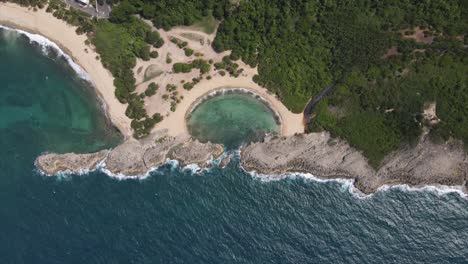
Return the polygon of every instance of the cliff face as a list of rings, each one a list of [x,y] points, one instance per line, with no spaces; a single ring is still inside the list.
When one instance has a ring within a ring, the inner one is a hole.
[[[113,173],[117,174],[119,173],[130,176],[144,175],[150,169],[164,164],[167,159],[177,159],[181,165],[196,164],[201,167],[207,167],[207,162],[211,156],[217,157],[223,153],[224,149],[222,145],[209,143],[203,144],[185,137],[169,137],[162,132],[158,132],[143,140],[139,141],[131,138],[112,150],[104,150],[96,153],[84,154],[66,153],[68,154],[48,154],[37,157],[36,165],[40,170],[49,175],[54,175],[61,171],[69,171],[73,173],[77,173],[83,170],[93,170],[99,162],[104,161],[108,170]]]
[[[271,174],[276,175],[286,172],[307,172],[322,178],[354,178],[356,187],[365,193],[375,192],[377,188],[385,184],[434,185],[439,184],[453,186],[466,185],[466,180],[468,176],[468,161],[467,156],[463,149],[461,142],[453,141],[440,145],[433,144],[424,136],[416,147],[402,149],[393,153],[386,158],[378,172],[369,166],[365,157],[359,152],[340,139],[332,139],[328,133],[315,133],[304,135],[298,135],[286,138],[270,138],[261,143],[253,143],[242,150],[241,165],[248,171],[254,170],[262,174]]]

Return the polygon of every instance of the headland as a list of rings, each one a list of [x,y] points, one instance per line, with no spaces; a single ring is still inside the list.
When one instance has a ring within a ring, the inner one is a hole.
[[[8,3],[0,3],[0,24],[9,27],[44,36],[55,43],[79,65],[86,71],[98,94],[106,105],[106,111],[110,119],[126,138],[123,144],[112,150],[104,150],[96,153],[78,154],[44,154],[36,160],[37,167],[47,175],[54,175],[62,171],[74,173],[93,169],[99,164],[105,163],[108,170],[112,173],[138,177],[163,164],[169,159],[177,159],[183,165],[196,164],[202,167],[212,166],[206,160],[222,155],[224,149],[220,144],[202,143],[190,138],[186,125],[186,116],[200,100],[219,89],[242,88],[260,98],[274,111],[281,123],[281,136],[267,138],[262,142],[250,144],[241,150],[241,165],[245,170],[270,175],[279,175],[289,172],[305,172],[313,174],[320,178],[343,178],[354,179],[356,187],[364,193],[373,193],[382,185],[408,184],[413,186],[432,185],[463,186],[465,193],[468,170],[468,160],[460,141],[453,140],[437,145],[430,142],[425,134],[415,148],[406,147],[392,153],[382,162],[382,166],[377,170],[371,167],[363,155],[344,141],[331,138],[328,133],[318,133],[304,134],[303,116],[289,111],[276,96],[252,80],[258,71],[242,62],[236,62],[243,70],[235,76],[225,76],[221,70],[212,69],[203,77],[198,70],[183,74],[174,73],[174,67],[167,63],[168,58],[183,63],[192,63],[194,58],[186,55],[178,45],[181,39],[209,61],[220,61],[230,52],[216,53],[209,44],[214,38],[214,34],[194,32],[190,29],[177,28],[170,31],[158,31],[166,43],[160,51],[160,57],[146,61],[138,59],[134,71],[137,82],[136,91],[143,94],[151,82],[157,82],[161,88],[155,95],[144,98],[145,109],[149,114],[160,113],[164,116],[163,121],[157,124],[149,136],[139,140],[132,138],[131,120],[126,116],[126,105],[119,102],[114,95],[114,85],[112,75],[102,64],[92,46],[85,44],[87,36],[75,34],[76,29],[41,9],[36,11]],[[176,94],[171,84],[180,84],[197,79],[194,89],[176,89]],[[174,99],[170,103],[167,99],[170,93]]]

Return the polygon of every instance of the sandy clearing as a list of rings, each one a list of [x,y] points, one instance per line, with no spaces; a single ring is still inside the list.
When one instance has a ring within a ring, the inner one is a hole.
[[[245,71],[238,77],[221,76],[217,70],[212,67],[211,71],[196,85],[189,91],[182,88],[182,81],[191,82],[193,78],[199,77],[199,70],[193,70],[187,74],[176,74],[172,73],[172,64],[166,64],[166,57],[168,53],[172,59],[172,63],[179,62],[189,63],[198,57],[192,56],[188,57],[183,53],[185,52],[169,40],[174,37],[187,42],[189,47],[195,51],[204,54],[200,58],[207,61],[220,62],[224,56],[229,55],[231,51],[227,51],[220,53],[216,53],[211,46],[216,33],[210,34],[185,28],[175,28],[169,31],[159,30],[153,27],[153,30],[157,30],[166,43],[158,49],[159,57],[148,61],[137,60],[137,64],[134,70],[135,74],[139,68],[143,66],[143,70],[136,76],[137,80],[142,81],[145,69],[152,64],[161,65],[162,75],[147,81],[139,84],[137,88],[137,92],[143,92],[151,81],[157,83],[161,86],[156,95],[149,98],[145,98],[145,107],[149,115],[159,112],[166,118],[160,123],[153,130],[167,129],[169,135],[173,136],[184,135],[188,135],[185,117],[193,104],[207,94],[215,90],[223,88],[244,88],[262,97],[273,109],[279,116],[281,120],[281,135],[288,136],[298,133],[304,133],[303,114],[295,114],[290,111],[281,103],[277,97],[266,89],[258,85],[252,81],[252,77],[258,73],[257,68],[253,68],[240,61],[235,62]],[[174,112],[170,111],[170,100],[163,100],[161,95],[168,94],[165,88],[167,84],[173,84],[177,86],[178,95],[183,98]],[[186,34],[195,34],[205,39],[203,42],[185,37]],[[211,76],[211,80],[206,79],[207,76]],[[145,22],[152,26],[150,21]]]

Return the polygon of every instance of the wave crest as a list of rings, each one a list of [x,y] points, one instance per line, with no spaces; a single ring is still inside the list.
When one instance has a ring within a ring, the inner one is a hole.
[[[449,194],[458,194],[461,198],[468,199],[468,195],[463,190],[463,186],[432,185],[426,185],[418,187],[414,187],[407,184],[383,185],[377,189],[375,193],[366,194],[357,189],[354,184],[355,180],[351,179],[336,178],[334,179],[323,179],[315,176],[309,173],[286,173],[275,175],[260,174],[255,171],[247,171],[242,168],[245,172],[249,174],[254,178],[258,179],[263,182],[278,181],[288,179],[295,179],[299,178],[313,181],[321,183],[334,182],[338,183],[342,185],[343,190],[347,190],[355,197],[361,199],[370,198],[377,193],[390,191],[395,189],[406,192],[428,192],[436,194],[437,196],[441,196]]]
[[[58,55],[64,58],[71,67],[78,75],[81,78],[87,81],[91,81],[91,79],[84,69],[79,65],[73,61],[73,59],[60,48],[56,43],[41,35],[27,32],[19,29],[15,29],[0,25],[0,29],[4,29],[9,31],[13,31],[26,36],[31,42],[41,46],[42,51],[45,55],[49,55],[49,48],[51,48],[58,53]]]

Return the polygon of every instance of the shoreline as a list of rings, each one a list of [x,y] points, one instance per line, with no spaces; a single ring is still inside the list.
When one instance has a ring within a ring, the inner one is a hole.
[[[18,32],[23,31],[28,34],[36,34],[55,44],[61,53],[82,69],[103,105],[105,115],[109,118],[112,123],[121,133],[125,139],[132,137],[133,133],[131,126],[131,120],[125,114],[127,104],[121,104],[114,95],[113,75],[105,68],[100,61],[95,58],[99,56],[94,50],[92,46],[85,46],[86,35],[77,35],[74,27],[69,25],[64,21],[57,19],[43,9],[33,10],[11,3],[0,3],[0,24]],[[251,75],[256,72],[256,68],[245,69],[251,73],[236,78],[229,76],[220,76],[216,73],[211,80],[203,79],[196,88],[189,91],[181,91],[184,98],[177,107],[176,111],[172,112],[153,128],[153,133],[159,130],[166,130],[169,136],[189,136],[187,127],[186,116],[190,111],[192,105],[201,100],[208,94],[221,89],[228,89],[241,88],[253,93],[255,97],[259,97],[261,102],[266,104],[279,119],[281,123],[281,128],[280,132],[282,136],[289,136],[305,132],[302,113],[295,114],[288,110],[275,95],[252,81]],[[162,32],[162,37],[169,38],[170,32]],[[136,85],[141,86],[147,82]],[[168,38],[165,43],[170,43]]]
[[[176,111],[165,117],[163,121],[155,126],[153,132],[160,130],[166,130],[170,136],[189,135],[187,127],[186,117],[193,110],[193,106],[201,102],[205,97],[211,93],[215,93],[220,90],[228,90],[243,89],[248,93],[252,93],[254,97],[262,103],[267,104],[267,107],[271,109],[274,115],[278,117],[281,123],[281,136],[292,136],[296,134],[302,134],[305,130],[303,122],[303,113],[295,114],[289,111],[274,95],[270,94],[268,90],[259,86],[248,77],[244,76],[240,76],[236,78],[226,76],[222,77],[218,76],[214,76],[211,80],[204,79],[193,89],[183,94],[184,98],[177,107]]]
[[[386,186],[392,186],[407,185],[411,188],[424,188],[428,186],[443,186],[458,189],[468,195],[468,159],[461,142],[453,139],[443,144],[432,143],[426,134],[422,136],[417,146],[413,147],[407,146],[393,152],[386,157],[378,169],[371,167],[365,157],[358,151],[341,139],[333,138],[326,132],[321,132],[284,138],[274,137],[267,137],[264,142],[252,143],[242,149],[240,162],[243,169],[247,172],[265,176],[271,180],[284,178],[284,175],[311,175],[319,179],[326,180],[346,179],[353,182],[353,187],[365,194],[371,194]]]
[[[57,46],[49,45],[53,48],[59,48],[58,52],[66,58],[73,69],[78,70],[70,62],[67,57],[82,69],[87,77],[85,80],[90,83],[103,107],[103,112],[126,139],[132,136],[132,130],[130,126],[131,120],[125,115],[126,105],[122,104],[115,98],[114,91],[113,78],[111,74],[102,64],[100,60],[96,60],[97,54],[91,47],[84,44],[87,37],[83,35],[76,34],[75,27],[69,25],[65,22],[54,17],[44,9],[40,9],[36,11],[10,3],[0,3],[0,25],[2,25],[8,30],[12,30],[24,34],[33,42],[37,42],[28,35],[37,35]],[[44,43],[37,43],[43,46]],[[83,73],[77,72],[80,76]]]
[[[239,169],[253,178],[266,183],[290,179],[294,180],[299,179],[316,182],[322,184],[332,182],[339,184],[343,187],[354,197],[358,199],[368,199],[379,193],[395,190],[396,189],[405,192],[424,192],[433,193],[438,196],[450,194],[455,194],[464,199],[468,199],[468,193],[464,185],[423,184],[417,185],[410,185],[406,183],[388,183],[380,185],[371,192],[364,192],[355,186],[356,180],[351,178],[346,178],[338,174],[328,177],[317,176],[311,173],[305,172],[285,172],[277,174],[262,174],[255,171],[249,171],[239,164]],[[182,171],[189,171],[194,174],[199,174],[210,170],[214,168],[223,168],[223,161],[228,158],[231,159],[228,155],[233,155],[225,151],[222,155],[212,160],[204,165],[195,163],[182,164],[177,160],[173,159],[169,159],[154,166],[149,167],[147,171],[142,172],[137,175],[126,175],[120,172],[115,173],[110,170],[105,162],[107,156],[100,160],[97,160],[92,166],[75,171],[69,169],[59,170],[52,174],[45,171],[35,162],[37,172],[43,176],[48,177],[58,177],[79,176],[98,171],[105,174],[109,177],[118,180],[144,180],[154,176],[153,173],[168,165],[173,167],[177,167]],[[235,156],[241,158],[240,152],[236,152]]]
[[[200,105],[209,100],[217,97],[225,95],[234,94],[245,95],[257,100],[268,108],[271,113],[274,117],[276,123],[281,129],[283,124],[283,120],[281,118],[280,114],[272,107],[268,101],[254,91],[241,87],[237,88],[219,87],[219,88],[212,90],[204,95],[198,98],[192,103],[190,107],[186,113],[185,117],[186,121],[191,115]]]

